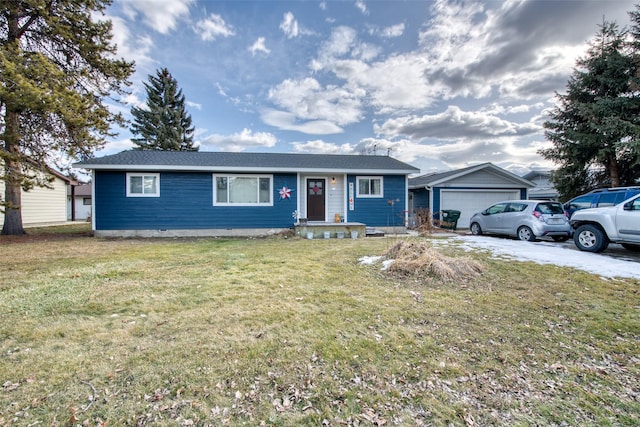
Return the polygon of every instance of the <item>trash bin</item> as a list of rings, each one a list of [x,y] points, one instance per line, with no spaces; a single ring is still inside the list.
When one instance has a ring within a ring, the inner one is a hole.
[[[457,226],[458,218],[459,220],[462,211],[454,210],[442,210],[442,215],[440,223],[440,227],[453,230],[456,230]]]

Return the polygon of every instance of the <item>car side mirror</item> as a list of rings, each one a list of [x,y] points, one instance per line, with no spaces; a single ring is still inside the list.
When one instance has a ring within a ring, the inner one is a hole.
[[[634,207],[633,202],[629,202],[625,204],[624,203],[623,210],[629,211],[634,210]]]
[[[480,213],[485,216],[489,215],[488,210],[484,210]]]

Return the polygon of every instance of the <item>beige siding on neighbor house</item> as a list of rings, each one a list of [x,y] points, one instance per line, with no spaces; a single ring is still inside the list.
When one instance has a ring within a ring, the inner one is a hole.
[[[66,182],[56,176],[54,180],[51,184],[52,188],[46,188],[36,187],[27,192],[22,191],[22,216],[23,226],[59,222],[65,222],[67,219],[67,197]],[[4,182],[0,180],[0,194],[4,201]],[[4,215],[0,212],[0,221],[4,222]]]

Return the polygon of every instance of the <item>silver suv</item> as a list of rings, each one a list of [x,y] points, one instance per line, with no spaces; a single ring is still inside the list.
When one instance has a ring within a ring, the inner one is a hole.
[[[523,200],[511,200],[497,203],[490,206],[486,209],[473,215],[470,220],[470,230],[472,234],[477,235],[488,233],[515,236],[521,240],[534,241],[540,237],[548,236],[557,241],[566,241],[572,236],[572,229],[561,203],[549,201]]]
[[[571,223],[574,229],[574,242],[580,250],[591,252],[600,252],[605,250],[610,242],[619,243],[624,247],[631,250],[640,250],[640,193],[632,198],[628,199],[617,205],[608,207],[583,209],[575,212],[571,219]]]

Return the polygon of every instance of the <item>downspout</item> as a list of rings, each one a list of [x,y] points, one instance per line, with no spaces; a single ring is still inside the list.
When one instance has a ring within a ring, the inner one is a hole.
[[[75,196],[75,192],[76,184],[75,186],[73,182],[71,184],[70,182],[71,190],[71,220],[72,222],[76,220],[76,215]]]

